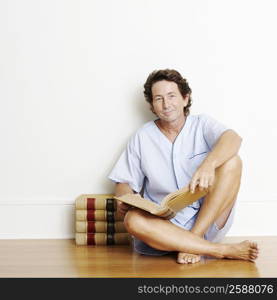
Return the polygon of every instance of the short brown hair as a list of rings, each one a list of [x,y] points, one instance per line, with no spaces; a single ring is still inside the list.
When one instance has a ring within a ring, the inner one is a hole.
[[[178,71],[171,69],[165,69],[163,70],[156,70],[151,73],[150,74],[147,79],[144,85],[144,92],[145,100],[151,104],[151,106],[153,101],[152,94],[152,88],[153,84],[159,81],[163,80],[175,82],[178,86],[178,88],[183,97],[189,95],[189,98],[188,103],[186,107],[184,107],[184,112],[185,116],[189,115],[189,109],[192,103],[191,94],[191,90],[186,79],[182,77],[182,76]]]

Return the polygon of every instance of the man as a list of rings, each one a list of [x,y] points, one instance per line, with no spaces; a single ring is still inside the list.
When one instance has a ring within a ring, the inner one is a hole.
[[[191,103],[191,90],[186,80],[175,70],[166,69],[152,72],[149,76],[144,86],[144,95],[149,104],[152,111],[158,118],[145,124],[130,140],[126,148],[109,176],[116,184],[115,191],[116,197],[129,193],[139,193],[143,190],[143,197],[158,204],[169,193],[177,190],[189,184],[190,190],[193,194],[196,188],[207,189],[207,195],[179,212],[174,218],[167,220],[157,217],[139,209],[133,208],[121,202],[117,205],[119,210],[125,216],[124,221],[127,231],[134,237],[134,250],[144,255],[162,255],[174,251],[178,252],[177,263],[197,263],[200,259],[200,255],[205,255],[221,258],[230,258],[254,261],[258,255],[258,248],[256,242],[246,241],[235,244],[224,244],[218,243],[225,235],[231,226],[234,214],[234,206],[240,184],[242,164],[238,154],[241,143],[241,137],[234,131],[227,128],[207,115],[192,116],[188,114]]]

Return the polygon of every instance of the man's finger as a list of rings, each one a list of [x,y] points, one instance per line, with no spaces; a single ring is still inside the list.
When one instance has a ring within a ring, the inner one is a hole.
[[[211,177],[209,180],[208,185],[211,186],[213,185],[214,181],[214,177]]]
[[[201,192],[205,187],[205,178],[202,177],[199,182],[199,187]]]
[[[193,193],[194,193],[194,187],[195,189],[194,184],[194,182],[191,182],[190,185],[190,192]]]
[[[195,192],[195,188],[199,181],[198,182],[198,178],[197,180],[196,178],[192,180],[190,185],[190,189],[191,193],[194,193]]]
[[[206,189],[208,188],[208,179],[205,179],[203,184],[203,188]]]

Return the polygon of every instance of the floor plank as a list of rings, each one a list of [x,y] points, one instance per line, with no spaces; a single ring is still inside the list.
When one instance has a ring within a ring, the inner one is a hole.
[[[238,242],[247,239],[254,240],[258,242],[260,250],[260,255],[255,263],[244,261],[224,259],[219,259],[203,258],[199,263],[192,265],[183,265],[177,264],[175,255],[171,255],[160,257],[151,257],[139,255],[133,252],[130,246],[76,246],[74,240],[0,240],[0,278],[10,278],[41,277],[46,278],[107,277],[212,277],[277,277],[277,236],[272,237],[229,237],[225,238],[224,242]]]

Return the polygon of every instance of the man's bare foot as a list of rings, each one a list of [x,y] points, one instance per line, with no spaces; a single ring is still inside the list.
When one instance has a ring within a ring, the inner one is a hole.
[[[179,252],[178,255],[177,262],[181,264],[191,264],[196,263],[200,261],[200,255],[193,254],[181,252]]]
[[[224,258],[237,259],[253,261],[258,258],[259,251],[257,243],[255,242],[249,241],[247,240],[237,244],[224,244],[223,247],[223,253],[222,253]]]

